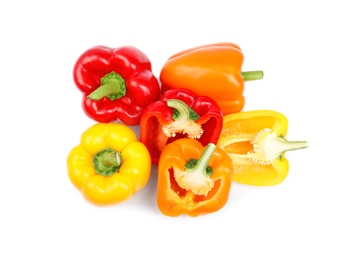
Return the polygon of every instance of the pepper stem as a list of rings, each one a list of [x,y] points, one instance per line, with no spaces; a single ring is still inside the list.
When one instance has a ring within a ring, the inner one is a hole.
[[[93,164],[96,172],[101,175],[104,176],[110,176],[114,174],[114,173],[118,171],[122,163],[122,158],[121,153],[110,148],[106,148],[93,156]]]
[[[277,144],[275,152],[279,154],[280,155],[288,151],[303,149],[308,147],[308,143],[305,141],[288,141],[283,138],[278,138],[276,139],[278,146]]]
[[[167,105],[170,107],[175,109],[173,113],[172,118],[175,120],[182,120],[193,121],[197,120],[200,116],[185,103],[183,101],[175,99],[170,99],[168,100],[167,101]]]
[[[207,196],[209,192],[214,186],[214,181],[210,177],[213,171],[209,164],[208,164],[211,157],[216,148],[216,145],[210,142],[205,148],[200,158],[196,159],[191,158],[186,164],[185,167],[186,171],[181,171],[175,168],[174,176],[176,181],[180,187],[188,191],[189,190],[193,192],[194,194]]]
[[[263,71],[259,70],[257,71],[251,71],[241,72],[241,75],[244,80],[245,81],[249,81],[258,80],[262,79],[264,74]]]
[[[210,176],[212,172],[212,170],[208,164],[210,159],[216,148],[216,145],[212,143],[209,143],[206,147],[201,156],[198,160],[193,159],[189,160],[185,167],[188,173],[201,174],[201,173],[205,176]]]
[[[108,97],[109,99],[114,100],[124,96],[126,93],[126,88],[125,81],[120,75],[115,72],[112,71],[112,72],[106,75],[102,78],[101,79],[101,85],[90,94],[88,96],[89,99],[95,100],[99,100],[104,97]]]
[[[200,138],[203,133],[202,127],[194,121],[201,117],[185,103],[183,101],[175,99],[170,99],[166,101],[168,106],[174,109],[172,117],[175,120],[170,124],[162,126],[163,133],[168,137],[172,137],[176,136],[176,133],[188,134],[188,137],[193,138]]]
[[[268,165],[277,159],[281,160],[284,153],[288,151],[296,150],[306,148],[308,147],[308,143],[305,141],[288,141],[284,138],[280,136],[279,137],[274,134],[271,129],[267,128],[257,133],[250,141],[254,149],[246,154],[240,154],[236,155],[239,159],[243,158],[248,159],[253,162],[263,165]]]

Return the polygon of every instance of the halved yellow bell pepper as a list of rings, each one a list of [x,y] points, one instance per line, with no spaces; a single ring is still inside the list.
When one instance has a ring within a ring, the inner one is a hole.
[[[146,147],[140,142],[139,142],[135,133],[132,129],[122,124],[116,123],[99,123],[90,127],[82,134],[80,144],[74,147],[70,152],[67,159],[68,176],[75,187],[81,191],[86,199],[92,203],[99,205],[110,205],[125,201],[131,197],[145,186],[149,179],[152,165],[150,155]]]
[[[240,183],[261,186],[267,186],[279,184],[286,178],[289,170],[289,162],[284,156],[285,152],[304,148],[308,147],[308,143],[304,141],[288,141],[285,139],[287,132],[288,122],[286,117],[282,114],[278,112],[269,110],[256,110],[254,111],[244,111],[226,115],[223,118],[223,128],[217,146],[224,150],[232,159],[234,168],[233,180]]]

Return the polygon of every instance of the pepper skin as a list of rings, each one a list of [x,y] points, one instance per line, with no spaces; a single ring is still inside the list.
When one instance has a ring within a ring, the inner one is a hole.
[[[168,144],[162,152],[158,169],[157,205],[160,211],[166,216],[175,217],[185,214],[194,217],[215,212],[221,209],[227,203],[232,182],[233,166],[230,157],[222,150],[211,143],[205,147],[199,141],[189,138],[182,138]]]
[[[154,164],[158,164],[159,158],[162,151],[167,144],[181,138],[187,137],[196,139],[206,146],[210,142],[216,144],[218,140],[221,131],[223,116],[221,111],[216,102],[209,98],[204,96],[198,96],[190,90],[182,89],[174,89],[166,92],[162,95],[159,101],[152,103],[145,108],[140,125],[140,141],[145,144],[149,151]]]
[[[158,100],[160,93],[160,86],[155,76],[153,75],[150,61],[146,55],[136,48],[131,46],[126,46],[118,48],[111,48],[103,46],[96,46],[87,50],[79,57],[74,66],[73,73],[73,78],[76,85],[83,94],[83,108],[86,114],[91,118],[99,122],[106,123],[117,120],[119,120],[128,125],[138,125],[144,108],[150,103]]]
[[[282,114],[278,112],[269,110],[254,110],[256,111],[241,112],[230,114],[223,117],[223,128],[217,146],[224,150],[230,157],[233,160],[234,170],[233,180],[238,183],[260,186],[269,186],[281,183],[287,176],[289,169],[289,161],[284,157],[285,152],[304,148],[308,147],[308,143],[304,141],[288,141],[285,139],[287,132],[288,122],[286,117]]]
[[[145,146],[137,140],[136,135],[131,128],[121,124],[115,123],[97,123],[89,128],[82,134],[80,144],[74,147],[70,152],[67,158],[68,175],[73,185],[82,192],[85,198],[90,202],[97,205],[102,206],[110,205],[126,201],[145,186],[149,179],[151,171],[151,161],[149,153]]]
[[[162,67],[160,75],[161,89],[161,94],[170,89],[183,88],[191,90],[200,96],[207,96],[215,100],[221,109],[224,115],[240,111],[244,108],[245,99],[243,94],[245,81],[260,79],[263,77],[263,72],[259,71],[241,72],[244,57],[239,46],[232,43],[216,43],[212,44],[204,45],[182,51],[171,56]]]

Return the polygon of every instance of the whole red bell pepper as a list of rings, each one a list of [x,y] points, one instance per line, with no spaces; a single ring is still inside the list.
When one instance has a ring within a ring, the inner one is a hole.
[[[223,115],[220,108],[214,100],[205,96],[199,96],[190,90],[182,89],[172,89],[163,93],[159,100],[148,105],[144,110],[140,124],[140,140],[148,148],[153,163],[158,165],[160,154],[166,145],[178,139],[187,137],[198,140],[201,144],[205,146],[210,143],[216,144],[219,138],[221,132],[223,120]]]
[[[135,47],[127,46],[116,48],[112,48],[104,46],[96,46],[87,50],[79,57],[74,66],[73,73],[73,78],[76,85],[83,93],[83,108],[86,114],[91,118],[99,122],[106,123],[117,120],[119,120],[128,125],[139,125],[143,110],[149,104],[159,99],[160,95],[160,86],[158,80],[153,74],[150,60],[145,54]]]

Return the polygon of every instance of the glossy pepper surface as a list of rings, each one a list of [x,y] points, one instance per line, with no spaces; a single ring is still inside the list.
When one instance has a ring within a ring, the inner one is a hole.
[[[278,112],[270,110],[256,110],[254,111],[240,112],[227,115],[223,117],[223,128],[217,145],[227,153],[233,161],[234,169],[233,180],[240,183],[261,186],[267,186],[279,184],[286,178],[289,170],[289,163],[285,156],[285,152],[304,148],[308,147],[308,143],[304,141],[287,141],[286,139],[288,124],[287,118],[282,114]]]
[[[130,46],[126,46],[118,48],[111,48],[104,46],[96,46],[87,50],[79,57],[74,66],[73,72],[73,76],[75,84],[83,93],[83,108],[86,114],[91,118],[99,122],[106,123],[117,120],[119,120],[128,125],[138,125],[144,108],[151,102],[158,100],[160,93],[160,87],[158,81],[152,71],[151,63],[147,56],[137,48]]]
[[[131,128],[121,124],[115,123],[97,123],[89,128],[82,134],[80,144],[74,147],[70,152],[67,159],[68,176],[75,187],[80,190],[88,201],[97,205],[109,205],[118,203],[127,200],[144,187],[148,181],[151,170],[151,161],[149,153],[147,149],[142,143],[138,141],[136,135]]]
[[[232,181],[233,166],[230,157],[222,150],[211,143],[204,147],[199,141],[189,138],[182,138],[168,144],[162,152],[158,168],[157,204],[161,212],[165,215],[175,217],[184,214],[194,217],[218,211],[227,203]]]
[[[241,72],[244,59],[243,53],[238,45],[226,42],[224,43],[217,43],[200,46],[185,50],[175,54],[168,59],[162,68],[160,73],[161,89],[161,94],[169,89],[182,88],[192,90],[198,95],[207,96],[215,100],[221,109],[224,115],[240,111],[244,108],[245,99],[243,94],[244,90],[244,81],[260,79],[264,76],[262,71]]]
[[[159,158],[162,151],[167,144],[181,138],[187,137],[196,139],[206,146],[210,142],[216,144],[220,134],[222,126],[222,120],[223,116],[221,111],[215,101],[208,97],[204,96],[198,96],[190,90],[182,89],[173,89],[167,91],[161,96],[160,100],[153,103],[146,107],[142,116],[140,126],[140,141],[145,144],[151,154],[152,162],[158,164]]]

